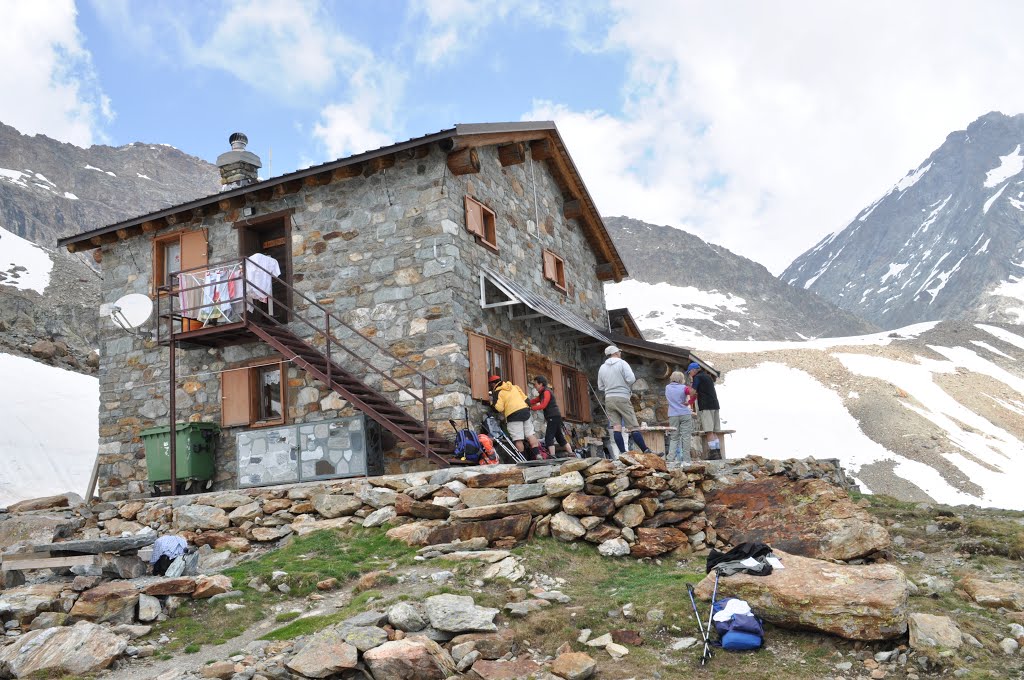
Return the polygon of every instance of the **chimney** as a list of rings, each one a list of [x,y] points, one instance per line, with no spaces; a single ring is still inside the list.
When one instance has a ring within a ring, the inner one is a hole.
[[[262,166],[259,157],[251,152],[245,150],[248,140],[247,136],[240,132],[235,132],[229,138],[231,150],[219,155],[215,163],[220,168],[222,186],[221,191],[226,191],[258,182],[258,169]]]

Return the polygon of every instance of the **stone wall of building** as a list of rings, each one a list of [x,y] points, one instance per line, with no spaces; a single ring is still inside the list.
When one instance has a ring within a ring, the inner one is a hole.
[[[481,267],[486,267],[508,278],[528,290],[603,328],[608,325],[602,282],[596,276],[597,258],[580,224],[564,218],[561,190],[543,162],[534,162],[528,157],[526,163],[501,167],[496,146],[478,149],[481,168],[479,173],[446,177],[449,218],[460,253],[453,266],[456,278],[467,283],[454,287],[453,310],[463,332],[458,340],[468,373],[468,329],[499,340],[527,353],[528,376],[532,377],[546,362],[556,362],[579,368],[595,381],[604,346],[581,348],[578,334],[554,334],[548,318],[510,321],[506,308],[482,309],[480,305],[479,274]],[[477,199],[496,213],[497,252],[480,244],[465,228],[464,195]],[[564,258],[568,293],[563,293],[543,277],[542,253],[545,248]]]
[[[449,417],[460,418],[469,403],[467,328],[495,337],[533,355],[596,371],[597,363],[573,343],[538,330],[535,322],[510,322],[503,312],[484,311],[479,307],[477,271],[484,263],[537,293],[561,302],[602,328],[606,323],[602,288],[594,273],[597,262],[578,225],[562,218],[561,193],[542,162],[501,168],[495,147],[479,149],[483,168],[479,174],[456,177],[447,172],[444,154],[436,148],[423,158],[401,160],[386,170],[321,186],[304,186],[298,192],[257,201],[250,193],[247,206],[253,209],[252,219],[285,210],[291,211],[291,246],[295,288],[426,375],[434,384],[427,387],[432,425],[444,432]],[[168,351],[149,338],[131,336],[106,323],[101,333],[100,490],[109,498],[143,494],[147,491],[141,430],[168,424]],[[110,302],[127,293],[149,293],[152,274],[152,238],[183,229],[207,229],[209,263],[238,257],[239,239],[233,224],[242,219],[240,210],[233,209],[140,237],[103,246],[103,301]],[[262,342],[230,347],[181,349],[177,352],[177,419],[220,422],[220,373],[274,353]],[[334,322],[334,331],[355,354],[396,378],[407,392],[368,373],[357,357],[335,350],[333,359],[420,417],[422,407],[409,393],[421,394],[420,377],[383,356],[376,348]],[[354,414],[346,402],[296,367],[287,369],[288,422],[311,422]],[[468,192],[498,212],[498,254],[479,245],[465,229],[464,195]],[[233,487],[235,476],[234,436],[239,428],[224,430],[217,453],[217,487]],[[565,259],[570,292],[566,297],[542,277],[541,249],[549,247]],[[388,472],[406,472],[431,466],[411,450],[399,445],[387,460]],[[311,327],[293,320],[291,330],[322,348],[324,339]],[[324,315],[297,296],[293,301],[296,310],[316,321]]]

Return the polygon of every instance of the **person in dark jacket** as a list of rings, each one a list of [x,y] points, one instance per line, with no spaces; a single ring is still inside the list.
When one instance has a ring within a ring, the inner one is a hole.
[[[547,450],[554,456],[554,445],[557,439],[558,445],[564,447],[567,454],[572,457],[573,451],[565,436],[563,429],[563,419],[553,392],[549,387],[546,376],[535,376],[533,383],[538,396],[529,400],[530,406],[532,410],[543,412],[546,422],[544,441]]]
[[[704,433],[704,437],[707,442],[709,450],[716,451],[720,449],[719,435],[714,432],[721,430],[719,401],[716,393],[714,377],[700,367],[699,363],[693,362],[686,369],[692,380],[692,388],[696,391],[700,428]]]

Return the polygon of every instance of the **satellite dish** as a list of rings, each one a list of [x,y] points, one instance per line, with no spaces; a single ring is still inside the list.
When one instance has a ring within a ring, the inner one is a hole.
[[[112,320],[125,330],[130,332],[145,323],[151,315],[153,306],[152,301],[146,294],[131,293],[121,297],[111,305],[101,305],[101,314],[109,315]]]

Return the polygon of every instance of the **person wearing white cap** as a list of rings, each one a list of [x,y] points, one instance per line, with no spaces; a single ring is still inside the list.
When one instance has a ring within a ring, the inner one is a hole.
[[[651,453],[639,430],[639,423],[631,402],[631,386],[637,379],[628,363],[621,358],[621,350],[612,344],[605,349],[606,360],[599,369],[598,378],[598,389],[604,393],[606,410],[611,420],[615,442],[621,452],[626,452],[626,448],[622,433],[623,423],[628,428],[631,438],[644,453]]]

